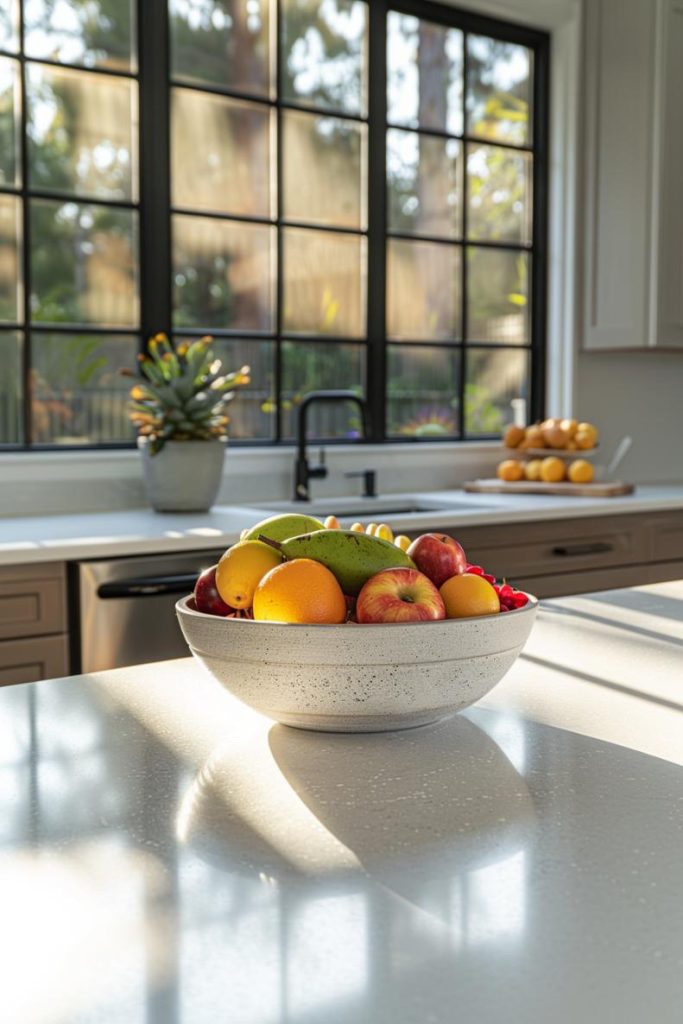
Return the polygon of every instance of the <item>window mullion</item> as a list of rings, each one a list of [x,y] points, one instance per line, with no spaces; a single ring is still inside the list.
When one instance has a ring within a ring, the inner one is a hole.
[[[275,154],[276,166],[275,196],[277,225],[275,266],[276,284],[275,333],[276,331],[274,375],[273,387],[276,398],[276,443],[281,442],[284,433],[283,426],[283,341],[282,337],[283,323],[284,279],[284,230],[283,226],[284,208],[283,190],[284,186],[283,119],[281,100],[283,46],[282,39],[283,24],[281,0],[276,0],[274,33],[275,49],[275,62],[274,77],[276,101]]]
[[[534,54],[533,133],[532,243],[531,268],[531,327],[532,347],[530,376],[531,384],[531,407],[534,418],[541,419],[546,416],[547,350],[546,338],[547,326],[547,243],[549,160],[549,49],[547,45],[538,47]]]
[[[170,120],[169,18],[167,0],[138,0],[139,91],[140,116],[139,125],[140,219],[140,307],[142,342],[158,331],[170,333],[172,324],[171,307],[171,267]]]
[[[368,82],[368,204],[367,333],[367,399],[371,415],[374,441],[383,441],[386,436],[386,249],[387,224],[386,197],[386,118],[387,114],[386,87],[387,72],[386,49],[387,44],[386,33],[388,6],[385,0],[369,3]]]
[[[33,425],[31,393],[31,340],[30,321],[31,317],[30,242],[30,225],[28,183],[28,152],[26,82],[26,67],[24,53],[25,25],[24,4],[20,3],[19,8],[20,100],[21,110],[20,122],[21,212],[22,233],[21,238],[22,305],[20,314],[23,318],[22,371],[23,446],[28,448],[32,445]]]
[[[462,343],[459,384],[458,421],[458,435],[461,440],[466,439],[466,418],[465,401],[466,397],[468,320],[467,314],[468,302],[468,266],[468,173],[467,169],[468,143],[464,137],[461,143],[462,164],[460,181],[462,198],[461,217],[462,236],[460,293],[461,297],[461,335]],[[468,50],[468,33],[463,31],[462,44],[462,124],[463,136],[467,136],[468,127],[467,114]]]

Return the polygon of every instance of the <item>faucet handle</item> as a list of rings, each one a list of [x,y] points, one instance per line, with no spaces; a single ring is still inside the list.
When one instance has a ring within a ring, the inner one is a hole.
[[[363,497],[368,498],[372,498],[376,497],[376,472],[373,468],[356,471],[349,471],[344,474],[346,478],[363,478],[364,482],[364,490]]]

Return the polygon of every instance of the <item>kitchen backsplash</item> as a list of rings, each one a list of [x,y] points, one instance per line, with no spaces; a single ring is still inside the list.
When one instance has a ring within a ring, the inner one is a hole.
[[[0,456],[0,516],[24,516],[121,510],[146,506],[138,453],[134,451],[39,453]],[[473,477],[494,474],[500,451],[494,443],[461,445],[331,446],[326,449],[328,478],[311,482],[313,495],[326,496],[361,493],[362,480],[346,480],[345,473],[368,468],[376,470],[378,493],[417,492],[452,488]],[[295,450],[290,449],[227,449],[223,481],[218,500],[220,504],[242,504],[291,498]],[[312,446],[309,456],[315,463],[318,450]]]

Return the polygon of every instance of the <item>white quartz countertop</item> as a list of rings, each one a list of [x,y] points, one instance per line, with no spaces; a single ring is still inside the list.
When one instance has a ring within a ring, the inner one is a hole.
[[[0,565],[110,557],[162,552],[196,550],[227,546],[237,539],[242,529],[271,513],[268,509],[251,506],[218,506],[207,514],[157,514],[147,509],[108,513],[60,515],[43,517],[0,518]],[[415,514],[391,514],[386,517],[395,530],[414,533],[437,526],[446,528],[636,512],[683,510],[683,486],[642,486],[632,495],[615,498],[573,498],[531,495],[494,495],[470,494],[460,491],[445,491],[406,495],[382,495],[374,517],[370,511],[357,517],[365,521],[382,516],[382,504],[393,504],[407,497],[425,500],[432,504],[457,502],[457,509],[434,510]],[[325,512],[335,505],[335,499],[329,498],[319,504]],[[314,501],[303,510],[316,514],[318,506]]]
[[[0,689],[3,812],[1,817],[0,896],[3,918],[3,1017],[14,1024],[110,1024],[139,1021],[155,1024],[510,1024],[680,1024],[683,993],[683,582],[544,602],[524,654],[486,700],[451,720],[406,732],[353,736],[310,733],[276,725],[236,703],[190,659]]]

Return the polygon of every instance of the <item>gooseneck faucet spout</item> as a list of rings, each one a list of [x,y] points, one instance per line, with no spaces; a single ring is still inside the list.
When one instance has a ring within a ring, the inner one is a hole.
[[[371,433],[368,410],[365,401],[352,390],[322,390],[310,392],[305,395],[298,409],[297,432],[297,456],[295,468],[294,501],[310,501],[309,482],[312,478],[321,479],[327,477],[327,467],[324,463],[324,452],[321,456],[320,463],[315,466],[310,466],[306,452],[306,435],[308,411],[313,404],[327,402],[353,402],[359,407],[363,429],[363,440],[367,441]]]

